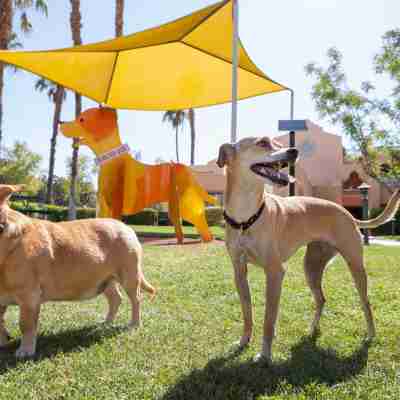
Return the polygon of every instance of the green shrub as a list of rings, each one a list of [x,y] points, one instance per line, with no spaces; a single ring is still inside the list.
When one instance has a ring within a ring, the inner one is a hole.
[[[219,226],[222,224],[223,220],[223,209],[222,207],[214,206],[215,207],[210,207],[206,208],[206,216],[207,222],[209,226]]]
[[[10,202],[11,208],[24,214],[31,217],[38,218],[46,219],[53,222],[57,222],[66,221],[68,218],[68,209],[65,207],[53,205],[49,205],[36,203],[30,203],[22,201]],[[95,218],[96,214],[96,210],[93,208],[77,208],[77,219]]]
[[[375,236],[384,235],[391,235],[392,233],[392,222],[389,222],[376,228],[370,230],[372,235],[377,235]],[[400,212],[398,212],[395,216],[395,234],[398,235],[400,234]],[[374,218],[383,212],[384,208],[382,207],[380,208],[375,208],[370,210],[370,218]]]
[[[158,223],[158,216],[159,212],[157,210],[148,208],[150,209],[145,209],[138,213],[133,215],[125,216],[124,215],[123,220],[126,224],[131,225],[157,225]]]

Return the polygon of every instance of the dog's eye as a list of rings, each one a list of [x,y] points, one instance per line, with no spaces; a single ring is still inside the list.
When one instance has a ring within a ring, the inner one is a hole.
[[[261,147],[265,149],[270,150],[272,149],[272,147],[270,142],[264,139],[262,139],[257,142],[257,146]]]
[[[6,227],[7,226],[3,223],[0,223],[0,234],[3,233]]]
[[[84,122],[84,118],[81,117],[79,120],[82,124]]]

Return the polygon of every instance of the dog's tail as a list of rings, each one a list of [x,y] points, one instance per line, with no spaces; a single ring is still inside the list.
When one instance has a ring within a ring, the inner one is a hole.
[[[142,289],[147,292],[151,295],[151,300],[153,300],[156,294],[157,290],[148,282],[146,280],[143,274],[142,276],[140,285],[141,289]]]
[[[377,227],[393,219],[399,208],[400,202],[400,190],[396,190],[396,191],[392,196],[386,206],[384,210],[380,215],[373,219],[363,221],[356,219],[355,220],[359,228],[368,229]]]

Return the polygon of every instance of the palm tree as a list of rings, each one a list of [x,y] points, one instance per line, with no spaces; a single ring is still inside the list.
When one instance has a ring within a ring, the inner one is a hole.
[[[49,98],[54,104],[53,125],[50,146],[49,168],[47,182],[47,187],[46,196],[45,200],[47,204],[53,204],[53,187],[54,173],[56,149],[58,131],[58,127],[61,115],[62,105],[66,97],[66,92],[63,87],[45,79],[41,78],[35,83],[35,88],[41,92],[46,91]]]
[[[188,109],[188,117],[190,126],[191,142],[191,162],[190,160],[192,167],[195,163],[195,142],[196,138],[195,125],[195,112],[193,108]]]
[[[69,220],[76,219],[76,204],[77,180],[79,171],[78,169],[79,147],[79,141],[75,138],[73,141],[73,150],[71,168],[71,183],[70,187],[69,210],[68,216]],[[80,0],[70,0],[71,8],[70,19],[70,23],[73,42],[74,46],[82,44],[81,31],[82,24],[81,23]],[[81,114],[82,108],[82,97],[77,93],[75,93],[75,116],[77,117]]]
[[[34,7],[36,11],[40,12],[47,16],[48,11],[46,1],[44,0],[0,0],[0,50],[4,50],[11,49],[16,42],[16,35],[13,28],[13,22],[14,18],[18,13],[20,24],[20,29],[24,34],[28,33],[33,29],[27,12],[30,8]],[[3,108],[4,71],[5,65],[0,62],[0,149],[2,143],[3,135],[2,130]]]
[[[180,127],[183,127],[184,122],[187,117],[186,112],[182,110],[177,110],[179,111],[166,111],[163,116],[162,121],[171,123],[172,126],[175,130],[176,153],[176,157],[178,164],[179,162],[179,151],[178,132]]]
[[[115,36],[118,37],[123,35],[123,28],[124,22],[123,18],[124,12],[124,0],[116,0],[116,4],[115,23]]]

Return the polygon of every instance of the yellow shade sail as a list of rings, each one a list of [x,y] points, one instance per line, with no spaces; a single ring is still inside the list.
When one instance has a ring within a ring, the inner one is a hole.
[[[0,51],[0,60],[37,74],[112,108],[144,110],[178,110],[226,103],[231,101],[232,91],[232,1],[222,1],[180,19],[149,30],[107,41],[64,49],[45,51]],[[264,94],[287,90],[286,87],[270,79],[252,62],[240,41],[239,43],[238,88],[238,98],[243,99]]]

